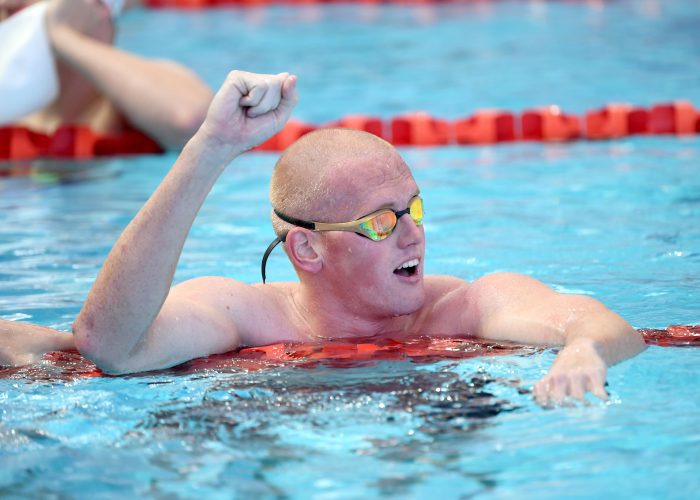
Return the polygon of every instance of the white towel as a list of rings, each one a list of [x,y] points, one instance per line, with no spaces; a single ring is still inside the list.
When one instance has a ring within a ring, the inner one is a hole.
[[[48,105],[58,95],[59,85],[54,60],[47,34],[45,22],[46,2],[41,2],[24,9],[0,23],[0,97],[0,125],[12,123],[23,117]]]

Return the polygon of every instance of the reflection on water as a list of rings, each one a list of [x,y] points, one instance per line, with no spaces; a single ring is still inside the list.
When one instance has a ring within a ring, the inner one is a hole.
[[[55,184],[80,182],[115,177],[121,173],[123,160],[118,158],[94,158],[89,160],[64,160],[54,159],[46,160],[38,159],[34,160],[0,161],[0,178],[5,177],[22,179],[41,184]],[[0,190],[4,187],[0,183]]]
[[[1,370],[0,378],[16,385],[14,407],[21,413],[34,412],[31,421],[10,413],[10,429],[0,429],[0,448],[19,451],[28,463],[45,463],[45,456],[59,453],[51,460],[56,466],[65,443],[82,441],[95,456],[115,453],[124,457],[122,486],[116,491],[130,491],[147,481],[152,495],[167,495],[193,487],[213,491],[235,478],[238,493],[283,496],[294,489],[286,475],[296,469],[294,480],[300,484],[313,480],[324,486],[318,475],[328,460],[355,461],[357,470],[343,466],[344,474],[356,474],[357,494],[412,492],[430,479],[432,469],[450,470],[469,481],[475,491],[494,487],[494,477],[464,465],[464,444],[482,442],[484,430],[495,425],[497,415],[522,411],[531,397],[521,381],[507,371],[496,376],[479,364],[466,365],[459,359],[416,363],[408,359],[391,361],[375,360],[334,366],[334,360],[323,360],[314,364],[272,364],[252,372],[235,365],[235,355],[227,361],[219,359],[220,369],[191,364],[160,372],[124,377],[104,377],[76,353],[59,353],[33,366]],[[81,471],[69,472],[63,479],[73,484],[86,474],[97,474],[103,460],[99,457]],[[503,352],[527,357],[538,350],[509,348]],[[27,492],[15,482],[12,490],[0,487],[1,494]],[[31,480],[46,484],[50,482],[49,477]],[[58,483],[46,491],[61,491]],[[465,358],[474,355],[465,347]]]

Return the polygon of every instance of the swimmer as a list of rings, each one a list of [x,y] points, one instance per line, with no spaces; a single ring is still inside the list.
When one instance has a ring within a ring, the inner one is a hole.
[[[162,60],[150,60],[119,49],[112,45],[115,32],[114,24],[106,1],[94,0],[49,0],[46,16],[48,38],[55,58],[60,89],[58,97],[47,106],[19,119],[16,124],[44,133],[53,133],[60,125],[84,125],[101,134],[115,134],[134,127],[147,134],[165,149],[182,147],[200,126],[213,95],[209,87],[190,70],[174,62]],[[0,22],[9,17],[37,0],[0,0]],[[126,0],[127,7],[134,4],[135,0]]]
[[[392,145],[370,134],[347,129],[322,129],[304,136],[283,152],[274,169],[270,186],[273,228],[300,281],[249,284],[223,277],[200,277],[171,287],[174,273],[191,225],[217,178],[237,156],[281,130],[297,102],[295,75],[259,75],[233,71],[214,98],[204,122],[186,146],[166,177],[114,245],[73,327],[75,346],[107,373],[120,374],[170,367],[197,357],[230,351],[242,346],[257,346],[287,341],[304,342],[386,336],[399,340],[418,336],[471,337],[531,344],[563,346],[548,374],[534,386],[534,395],[541,404],[559,403],[569,398],[583,399],[588,391],[604,400],[607,367],[641,352],[645,345],[640,335],[624,320],[593,298],[558,293],[530,277],[507,273],[484,276],[471,283],[451,276],[424,276],[425,241],[421,193],[410,169]]]

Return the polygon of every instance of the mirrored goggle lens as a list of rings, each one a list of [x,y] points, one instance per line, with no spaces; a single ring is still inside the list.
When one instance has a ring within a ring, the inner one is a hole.
[[[367,221],[358,225],[363,232],[363,233],[373,240],[378,241],[387,238],[391,233],[396,225],[396,215],[392,212],[388,211],[378,215]]]
[[[413,220],[417,225],[421,225],[422,223],[424,213],[423,212],[423,202],[421,198],[416,197],[411,203],[410,207],[410,215]]]

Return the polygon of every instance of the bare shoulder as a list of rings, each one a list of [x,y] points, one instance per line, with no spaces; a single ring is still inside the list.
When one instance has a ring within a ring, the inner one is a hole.
[[[470,282],[454,276],[446,275],[430,275],[425,277],[425,287],[428,301],[438,302],[443,300],[450,299],[452,295],[466,292],[470,286]]]
[[[489,317],[502,307],[517,302],[530,304],[530,297],[534,302],[549,294],[554,294],[553,290],[541,282],[528,276],[514,273],[500,272],[483,276],[471,282],[451,276],[426,276],[426,305],[422,316],[421,329],[429,334],[466,335],[478,336],[484,318]]]
[[[296,283],[272,283],[264,285],[258,284],[250,285],[228,277],[207,276],[196,278],[180,283],[172,289],[171,294],[177,298],[196,302],[202,304],[214,314],[221,314],[231,319],[236,325],[242,341],[246,345],[262,345],[283,340],[294,340],[293,331],[290,327],[290,298]]]
[[[539,287],[547,287],[547,285],[536,279],[526,275],[512,272],[498,272],[486,275],[479,278],[472,283],[476,286],[516,286]]]
[[[556,293],[552,288],[537,279],[522,274],[507,272],[499,272],[480,277],[472,283],[471,295],[482,307],[499,307],[505,304],[510,304],[515,300],[520,303],[525,304],[532,301],[540,300],[545,296]]]
[[[470,317],[471,302],[470,295],[471,284],[467,281],[453,276],[441,275],[425,276],[426,301],[417,322],[421,334],[444,336],[469,335],[472,328]]]

